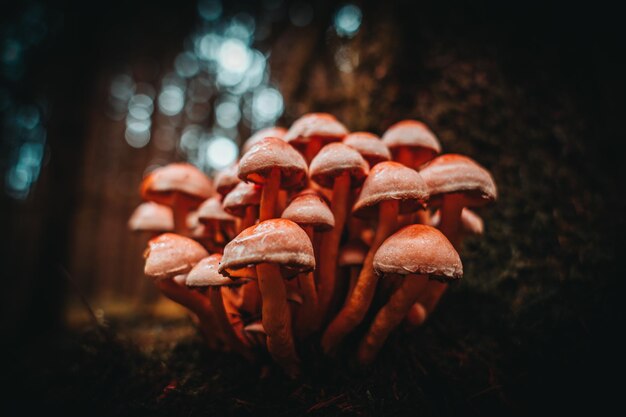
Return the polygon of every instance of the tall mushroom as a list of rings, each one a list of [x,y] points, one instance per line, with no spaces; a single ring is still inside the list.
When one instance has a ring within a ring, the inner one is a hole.
[[[396,274],[404,277],[402,282],[390,297],[387,303],[379,310],[359,347],[357,355],[359,361],[363,364],[368,364],[374,359],[390,333],[400,324],[420,295],[424,280],[428,277],[446,282],[459,279],[463,273],[462,263],[457,252],[445,236],[434,227],[423,225],[411,225],[402,229],[387,239],[380,247],[374,257],[374,268],[377,274],[381,275]]]
[[[249,349],[236,333],[228,317],[224,304],[224,300],[222,296],[222,287],[243,284],[241,279],[234,281],[231,278],[221,275],[218,271],[219,262],[223,259],[221,254],[212,254],[198,262],[191,270],[188,274],[186,280],[186,286],[194,288],[207,289],[208,296],[219,326],[226,339],[229,346],[246,358],[252,360],[253,358]]]
[[[371,171],[363,185],[361,193],[353,209],[353,214],[358,217],[377,218],[378,222],[376,233],[355,286],[352,292],[343,307],[327,328],[322,339],[322,347],[326,353],[333,352],[347,334],[351,332],[363,319],[372,301],[375,292],[377,281],[373,271],[373,259],[374,255],[384,240],[396,231],[398,215],[410,213],[423,206],[428,197],[427,188],[418,172],[396,162],[389,161],[377,164]]]
[[[349,210],[350,198],[350,190],[359,187],[368,175],[368,164],[356,150],[342,143],[332,143],[325,146],[315,157],[310,165],[310,176],[313,181],[325,188],[333,190],[331,204],[331,208],[335,223],[335,228],[323,235],[320,256],[319,276],[318,287],[319,319],[323,321],[328,313],[335,287],[337,262],[340,241]]]
[[[269,127],[260,130],[256,132],[243,143],[241,155],[243,155],[249,151],[257,142],[267,137],[274,137],[279,139],[283,139],[288,129],[281,127]]]
[[[282,218],[288,219],[296,223],[302,227],[313,244],[314,241],[314,233],[326,232],[332,229],[335,225],[334,217],[323,198],[318,195],[315,191],[309,190],[305,190],[294,197],[282,214]],[[305,337],[313,332],[318,312],[318,299],[316,285],[313,272],[311,271],[307,273],[299,274],[297,278],[297,282],[302,294],[303,300],[301,308],[299,309],[295,327],[297,332],[300,337]]]
[[[267,137],[258,141],[241,159],[239,165],[239,178],[247,182],[251,182],[263,186],[260,204],[259,220],[263,221],[276,217],[276,203],[279,189],[288,189],[301,188],[305,185],[307,177],[307,166],[302,156],[293,148],[281,139],[271,137]]]
[[[382,140],[390,150],[393,156],[393,159],[411,168],[416,169],[433,158],[441,152],[441,146],[438,140],[431,130],[424,123],[413,120],[403,120],[389,127],[383,135]]]
[[[129,219],[128,224],[129,229],[134,232],[145,232],[153,234],[158,234],[173,231],[174,227],[173,215],[172,211],[169,207],[152,202],[144,202],[137,207]]]
[[[213,194],[213,188],[211,180],[201,171],[193,165],[186,163],[173,163],[154,170],[143,179],[141,186],[141,195],[144,200],[151,201],[171,207],[174,215],[174,223],[176,232],[180,234],[187,234],[188,229],[186,223],[188,214]]]
[[[226,246],[219,268],[220,273],[231,276],[241,269],[255,264],[262,300],[262,316],[263,326],[267,334],[268,349],[271,355],[291,377],[299,374],[299,361],[294,345],[291,324],[291,316],[288,304],[286,287],[283,281],[283,276],[306,272],[315,268],[315,259],[311,242],[307,235],[297,224],[285,219],[271,219],[262,222],[243,231]]]
[[[357,150],[369,164],[370,168],[373,168],[378,163],[391,160],[391,154],[386,144],[377,136],[368,132],[353,132],[344,137],[343,143]]]
[[[445,154],[434,159],[420,171],[431,195],[431,206],[440,207],[441,217],[439,228],[455,247],[460,250],[462,211],[464,207],[479,207],[494,201],[497,197],[497,191],[495,183],[490,173],[471,158],[456,154]],[[419,300],[424,306],[427,312],[431,312],[447,287],[436,282],[430,282]]]
[[[302,116],[293,123],[285,135],[284,140],[289,143],[301,152],[305,157],[306,161],[310,163],[320,150],[328,143],[333,142],[341,141],[344,136],[348,134],[347,128],[336,119],[333,115],[326,113],[309,113]]]

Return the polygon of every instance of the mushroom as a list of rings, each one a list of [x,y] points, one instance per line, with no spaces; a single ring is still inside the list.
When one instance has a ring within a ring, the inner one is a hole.
[[[224,197],[234,189],[241,181],[238,176],[238,172],[239,168],[237,163],[236,163],[218,172],[215,176],[214,184],[217,192],[223,197]]]
[[[186,237],[170,233],[165,233],[149,241],[144,256],[146,260],[144,270],[145,275],[153,280],[155,284],[164,295],[174,301],[184,306],[197,315],[204,326],[200,328],[210,344],[214,337],[211,329],[205,326],[212,321],[211,312],[212,310],[208,299],[202,295],[185,287],[182,277],[186,275],[198,261],[208,256],[207,252],[198,242]]]
[[[153,234],[159,234],[165,232],[169,232],[173,231],[174,227],[173,215],[172,211],[169,207],[152,202],[144,202],[135,209],[128,222],[129,229],[134,232],[147,232]]]
[[[373,218],[378,218],[378,224],[375,235],[353,291],[340,311],[327,328],[322,339],[322,347],[326,353],[331,353],[336,348],[346,335],[352,331],[363,319],[372,301],[375,292],[377,281],[373,271],[373,259],[374,255],[384,240],[396,231],[398,215],[413,212],[422,206],[428,197],[427,188],[419,173],[397,162],[388,161],[377,164],[371,171],[363,185],[361,193],[353,208],[353,214],[358,217]]]
[[[471,158],[456,154],[445,154],[434,159],[419,172],[422,176],[428,187],[431,197],[430,203],[434,207],[440,207],[441,217],[439,228],[455,247],[460,251],[462,213],[463,207],[479,207],[494,201],[497,197],[497,191],[495,183],[490,173]],[[419,300],[428,313],[432,312],[447,287],[437,282],[429,282]]]
[[[482,235],[484,232],[484,223],[481,217],[477,213],[466,207],[464,207],[461,212],[460,227],[460,238],[470,235]],[[430,225],[438,228],[441,220],[441,213],[438,209],[432,216]]]
[[[261,187],[253,183],[240,182],[231,192],[227,194],[223,201],[223,207],[226,212],[242,219],[239,232],[255,224],[258,217],[261,195]]]
[[[349,298],[355,286],[361,269],[366,257],[369,248],[361,239],[353,239],[344,246],[341,249],[338,260],[338,266],[342,268],[347,268],[349,271],[349,279],[346,299]]]
[[[252,265],[256,266],[259,287],[262,298],[262,321],[268,338],[267,342],[269,353],[290,376],[296,376],[299,372],[299,360],[295,350],[291,326],[291,316],[287,300],[286,286],[283,281],[283,276],[306,272],[315,269],[315,259],[311,242],[305,232],[295,223],[286,219],[270,219],[244,230],[225,247],[219,272],[230,277],[241,269]],[[285,274],[281,270],[281,266]]]
[[[433,158],[441,152],[441,146],[437,138],[427,126],[421,122],[413,120],[403,120],[391,126],[383,135],[382,140],[390,150],[393,156],[393,159],[411,168],[416,169]]]
[[[370,168],[381,162],[391,160],[391,154],[385,143],[377,136],[368,132],[353,132],[344,137],[343,143],[357,150],[369,164]]]
[[[303,228],[310,240],[314,243],[314,233],[326,232],[332,229],[335,225],[334,217],[324,199],[316,192],[312,190],[305,190],[293,198],[290,203],[282,214],[282,218],[290,220],[296,223]],[[297,280],[298,285],[302,293],[303,300],[302,307],[299,311],[296,320],[296,332],[299,337],[305,337],[311,333],[315,328],[316,318],[318,314],[318,299],[314,273],[311,271],[307,273],[298,275]]]
[[[375,254],[373,263],[376,274],[384,276],[390,274],[395,274],[403,276],[402,282],[390,297],[388,301],[377,313],[368,331],[359,346],[357,356],[360,363],[365,364],[371,363],[391,332],[400,324],[420,295],[424,280],[428,277],[446,282],[460,279],[463,274],[463,267],[457,251],[443,234],[433,227],[424,225],[412,225],[404,228],[394,234],[383,243]]]
[[[263,139],[267,137],[274,137],[279,139],[283,139],[288,129],[281,127],[268,127],[258,131],[245,141],[242,148],[242,155],[246,153],[258,142]]]
[[[267,137],[258,141],[241,159],[239,165],[239,178],[244,181],[258,184],[263,186],[260,204],[259,220],[264,221],[275,217],[277,195],[280,188],[287,189],[301,188],[305,185],[307,177],[307,166],[301,155],[293,148],[281,139],[271,137]]]
[[[289,143],[297,149],[304,155],[307,162],[310,162],[325,145],[331,142],[341,141],[343,137],[349,133],[346,127],[337,120],[333,115],[326,113],[309,113],[302,116],[293,123],[285,135],[284,140]]]
[[[250,351],[236,333],[228,317],[224,304],[224,300],[222,296],[222,287],[240,284],[242,284],[241,279],[234,281],[231,278],[221,275],[218,271],[219,262],[223,259],[221,254],[212,254],[198,262],[191,270],[188,274],[186,280],[186,286],[194,288],[207,288],[208,296],[219,326],[226,339],[228,345],[243,356],[250,360],[254,359]]]
[[[154,170],[143,179],[141,186],[141,195],[144,200],[151,201],[171,207],[173,211],[175,229],[176,233],[187,234],[186,222],[188,214],[213,194],[213,187],[210,179],[196,167],[187,163],[173,163]]]
[[[216,196],[208,199],[201,204],[197,211],[197,216],[198,222],[204,225],[207,229],[209,235],[216,246],[212,249],[215,251],[219,251],[225,244],[228,238],[224,236],[223,230],[227,230],[229,235],[233,233],[233,227],[236,219],[230,214],[223,209],[220,196]]]
[[[324,188],[333,189],[331,204],[331,208],[335,224],[334,229],[323,235],[320,255],[319,278],[318,285],[319,319],[323,321],[328,314],[335,288],[337,261],[340,241],[349,210],[350,189],[359,187],[368,175],[368,164],[356,150],[342,143],[332,143],[327,145],[315,156],[310,165],[310,178]]]

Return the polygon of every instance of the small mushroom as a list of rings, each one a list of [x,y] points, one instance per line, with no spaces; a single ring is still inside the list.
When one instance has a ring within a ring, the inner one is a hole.
[[[423,225],[412,225],[404,228],[394,234],[383,243],[375,254],[373,262],[376,273],[383,276],[390,274],[395,274],[403,276],[402,282],[390,297],[387,303],[379,310],[359,347],[357,355],[359,362],[366,364],[371,363],[386,340],[388,336],[402,321],[419,297],[425,281],[428,277],[446,282],[460,279],[463,273],[462,263],[457,252],[445,236],[434,227]]]
[[[196,167],[187,163],[173,163],[154,170],[143,179],[141,186],[141,195],[144,200],[158,203],[173,208],[175,231],[181,234],[186,234],[188,229],[186,223],[189,212],[195,209],[205,200],[213,194],[213,187],[210,179]]]
[[[290,220],[296,223],[304,229],[312,243],[314,242],[314,233],[319,233],[329,231],[334,227],[335,223],[333,215],[325,201],[317,192],[310,190],[306,190],[295,196],[282,214],[282,218]],[[314,273],[311,271],[307,273],[299,274],[297,278],[297,282],[302,293],[303,299],[302,307],[299,311],[297,316],[295,329],[299,337],[307,337],[315,328],[316,319],[318,315],[318,299]]]
[[[174,230],[173,214],[171,208],[152,202],[146,202],[141,204],[135,209],[128,222],[129,229],[134,232],[147,232],[155,235],[166,232],[170,232]]]
[[[268,351],[289,376],[296,376],[299,372],[299,361],[294,345],[291,324],[291,316],[287,300],[287,294],[281,271],[281,267],[292,275],[315,269],[315,259],[311,242],[305,232],[294,222],[284,219],[270,219],[244,230],[225,247],[219,272],[225,275],[232,276],[236,271],[255,264],[262,301],[262,320],[268,339]]]
[[[394,124],[383,134],[382,140],[390,150],[393,156],[393,159],[411,168],[416,169],[433,158],[441,152],[441,146],[437,138],[432,132],[424,123],[413,120],[405,120]]]
[[[274,137],[279,139],[283,139],[288,129],[281,127],[269,127],[260,130],[255,133],[249,138],[244,142],[242,149],[242,155],[246,153],[258,142],[263,139],[267,137]]]
[[[378,163],[391,160],[391,154],[385,143],[377,136],[368,132],[353,132],[344,137],[343,143],[357,150],[369,164],[370,168],[373,168]]]
[[[242,341],[235,331],[229,319],[224,306],[224,300],[222,296],[222,287],[235,285],[242,280],[235,281],[222,275],[218,271],[219,262],[223,259],[221,254],[212,254],[198,262],[191,270],[188,274],[186,280],[186,286],[194,288],[207,288],[208,295],[219,326],[226,339],[229,346],[248,359],[252,360],[253,358],[249,349]]]
[[[307,178],[307,166],[301,155],[293,148],[281,139],[271,137],[267,137],[257,142],[241,159],[239,165],[239,178],[247,182],[252,182],[263,187],[261,196],[259,221],[275,218],[278,189],[288,189],[301,188],[305,185]]]
[[[311,162],[320,150],[328,143],[341,141],[348,132],[347,128],[336,119],[333,115],[326,113],[309,113],[302,116],[294,122],[285,135],[284,140],[289,143],[297,149],[304,155],[307,162]]]
[[[323,235],[320,256],[319,276],[318,287],[319,319],[323,321],[327,317],[335,289],[337,261],[340,241],[348,214],[350,201],[350,190],[359,187],[368,175],[368,164],[356,150],[342,143],[332,143],[327,145],[315,156],[310,166],[310,173],[311,179],[322,187],[333,190],[331,204],[331,208],[335,223],[335,228]]]
[[[223,201],[223,206],[224,210],[232,215],[242,219],[239,232],[255,224],[258,217],[262,188],[258,185],[251,183],[240,182],[231,192],[227,194]]]
[[[428,197],[427,187],[418,172],[399,163],[390,161],[377,164],[371,171],[364,183],[359,198],[353,208],[353,214],[358,217],[369,218],[378,218],[378,224],[376,232],[356,284],[352,292],[343,307],[327,328],[322,339],[322,347],[327,354],[333,352],[344,338],[363,320],[375,294],[377,280],[374,274],[372,261],[375,253],[386,238],[396,231],[398,215],[412,212],[423,206]]]
[[[234,224],[236,219],[230,214],[223,209],[220,196],[216,196],[208,199],[201,204],[197,211],[197,221],[205,226],[215,246],[212,251],[218,251],[225,245],[228,238],[224,236],[224,231],[228,231],[227,235],[233,233]]]
[[[238,176],[238,172],[239,168],[237,163],[236,163],[218,172],[215,176],[214,184],[217,192],[223,197],[224,197],[234,189],[241,181]]]

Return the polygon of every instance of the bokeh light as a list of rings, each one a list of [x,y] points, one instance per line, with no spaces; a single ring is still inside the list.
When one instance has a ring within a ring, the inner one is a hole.
[[[215,137],[208,142],[206,150],[206,156],[208,164],[217,169],[221,169],[231,165],[236,159],[238,155],[238,148],[234,141],[225,137]]]
[[[362,13],[360,8],[353,4],[348,4],[341,7],[336,13],[334,19],[334,26],[338,36],[350,38],[354,36],[358,31],[362,22]]]
[[[158,100],[158,105],[160,112],[167,116],[174,116],[181,112],[184,106],[185,100],[185,94],[183,90],[179,87],[174,85],[169,85],[164,87],[159,95]]]

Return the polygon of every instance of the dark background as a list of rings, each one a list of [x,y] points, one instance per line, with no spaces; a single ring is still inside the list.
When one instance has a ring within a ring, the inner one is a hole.
[[[314,21],[306,28],[293,28],[286,17],[273,23],[271,36],[257,47],[271,51],[272,76],[283,91],[286,109],[281,121],[284,126],[306,111],[334,112],[352,130],[382,131],[403,117],[423,119],[439,136],[446,151],[468,154],[492,171],[499,187],[499,202],[480,213],[486,221],[486,235],[467,242],[464,249],[465,282],[450,291],[429,323],[416,334],[394,336],[372,370],[358,370],[350,366],[349,348],[336,363],[323,358],[313,349],[304,353],[307,374],[302,381],[288,382],[275,372],[259,382],[257,369],[247,369],[234,357],[207,353],[194,336],[147,354],[121,335],[130,324],[123,321],[105,328],[67,328],[61,318],[72,289],[64,270],[87,287],[90,278],[75,270],[77,239],[108,246],[100,226],[76,222],[79,211],[94,194],[105,203],[122,197],[105,195],[91,180],[86,160],[98,114],[104,114],[103,84],[118,69],[130,65],[133,70],[172,59],[197,20],[196,2],[179,1],[93,2],[52,1],[41,4],[47,34],[25,54],[22,74],[16,78],[4,68],[0,84],[19,103],[45,101],[42,112],[48,139],[41,175],[24,201],[0,193],[3,284],[1,322],[4,378],[10,388],[0,407],[4,416],[44,409],[107,415],[220,413],[229,414],[409,415],[529,415],[586,411],[597,414],[621,403],[619,382],[623,364],[623,279],[618,262],[625,210],[622,165],[624,74],[623,22],[618,10],[600,2],[583,5],[552,3],[476,1],[451,5],[411,2],[360,2],[364,25],[349,45],[360,54],[359,66],[346,76],[331,63],[338,41],[327,32],[337,5],[331,2],[316,3]],[[0,35],[3,42],[12,34],[9,29],[34,2],[3,3],[0,10]],[[124,157],[111,153],[137,172],[128,188],[136,189],[148,151],[128,151]],[[3,117],[2,170],[8,169],[11,137]],[[244,9],[257,16],[259,5],[243,2],[225,6],[225,14]],[[124,209],[137,205],[139,197],[127,197]],[[120,222],[130,213],[120,209]],[[174,381],[175,389],[163,390]]]

